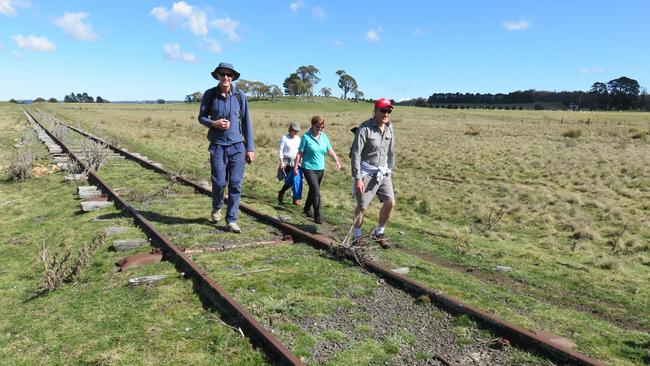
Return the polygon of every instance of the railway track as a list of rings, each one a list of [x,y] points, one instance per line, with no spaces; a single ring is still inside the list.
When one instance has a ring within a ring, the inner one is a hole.
[[[186,224],[208,226],[204,217],[206,204],[196,208],[198,213],[196,217],[180,219],[174,216],[174,205],[156,203],[151,201],[141,202],[139,209],[125,199],[135,186],[145,186],[156,181],[158,191],[169,186],[169,182],[185,186],[197,193],[209,197],[212,192],[204,186],[165,169],[159,164],[119,147],[107,144],[112,151],[156,173],[152,176],[145,173],[143,178],[133,179],[123,187],[111,187],[107,181],[118,182],[133,171],[133,166],[118,163],[108,170],[109,178],[104,178],[93,172],[88,175],[89,182],[95,184],[120,208],[133,217],[135,222],[150,238],[152,244],[161,250],[165,259],[175,264],[176,268],[194,281],[195,287],[201,296],[242,329],[246,336],[266,353],[271,361],[278,364],[302,365],[303,361],[292,352],[248,311],[229,294],[199,265],[191,257],[192,253],[220,252],[224,248],[223,241],[219,247],[210,246],[214,239],[214,231],[189,230],[184,236],[178,234],[178,230],[165,230],[153,224],[163,222],[172,225]],[[222,228],[224,238],[231,241],[232,247],[255,247],[281,243],[287,239],[308,244],[317,249],[338,254],[338,258],[346,258],[378,276],[389,284],[419,299],[426,299],[452,315],[468,315],[506,342],[537,353],[561,363],[588,365],[604,364],[552,341],[553,335],[536,333],[511,324],[495,316],[425,286],[388,268],[367,256],[359,255],[354,251],[344,250],[333,239],[306,231],[279,218],[272,217],[242,202],[240,210],[249,217],[242,218],[255,237],[234,238]],[[68,147],[35,118],[34,113],[26,111],[26,118],[44,129],[66,154],[83,166],[85,160],[75,152],[78,148]],[[198,199],[179,188],[175,204],[190,206]],[[75,127],[61,124],[74,133],[99,143],[106,144],[104,140]],[[464,364],[458,360],[453,361],[436,352],[432,358],[439,364]],[[182,242],[182,246],[173,243],[171,237]],[[267,225],[275,229],[262,229]]]

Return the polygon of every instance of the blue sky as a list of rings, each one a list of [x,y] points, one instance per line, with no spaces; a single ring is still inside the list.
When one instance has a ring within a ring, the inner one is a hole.
[[[607,1],[603,0],[417,1],[215,1],[73,1],[0,0],[0,100],[63,97],[71,92],[83,92],[115,101],[151,99],[182,100],[186,94],[207,89],[216,83],[209,74],[220,61],[232,62],[244,79],[279,85],[301,65],[315,65],[320,71],[321,82],[315,88],[329,87],[339,96],[335,71],[342,69],[355,78],[366,97],[403,99],[429,95],[434,92],[470,92],[493,93],[527,89],[548,90],[588,90],[595,80],[605,82],[621,76],[634,78],[644,87],[650,88],[650,29],[649,24],[650,0]]]

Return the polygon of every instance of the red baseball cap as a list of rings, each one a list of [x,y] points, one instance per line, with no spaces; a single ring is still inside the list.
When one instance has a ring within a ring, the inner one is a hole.
[[[393,108],[393,106],[390,99],[384,98],[379,98],[375,103],[375,107],[376,109],[387,108]]]

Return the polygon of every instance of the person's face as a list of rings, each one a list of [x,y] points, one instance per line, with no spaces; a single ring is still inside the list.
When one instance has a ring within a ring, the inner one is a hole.
[[[289,132],[290,136],[293,137],[297,134],[297,131],[296,131],[292,129],[290,129]]]
[[[224,86],[228,86],[227,87],[231,85],[234,74],[233,70],[227,69],[221,69],[217,74],[219,78],[220,83]]]
[[[313,125],[312,124],[312,128],[315,133],[317,132],[321,132],[325,127],[325,122],[319,122],[321,123],[317,123]]]
[[[392,112],[392,108],[376,108],[374,112],[374,116],[377,121],[380,121],[386,124],[390,123],[390,117]]]

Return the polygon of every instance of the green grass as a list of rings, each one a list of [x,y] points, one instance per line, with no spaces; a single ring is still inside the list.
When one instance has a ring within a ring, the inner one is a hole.
[[[397,169],[393,172],[398,204],[386,234],[406,246],[480,271],[493,272],[496,265],[512,266],[513,272],[499,274],[527,289],[525,293],[511,289],[506,281],[501,286],[484,282],[468,274],[435,266],[393,250],[379,254],[389,264],[412,267],[411,277],[530,329],[547,329],[576,342],[579,351],[613,364],[629,365],[647,362],[650,358],[648,347],[650,322],[650,265],[650,226],[646,223],[650,207],[650,153],[648,113],[529,111],[453,110],[398,107],[393,114],[398,145]],[[274,199],[279,185],[274,179],[277,141],[290,121],[297,120],[307,128],[311,115],[322,114],[326,119],[326,131],[345,168],[337,174],[329,163],[322,192],[326,221],[335,225],[340,236],[348,231],[353,208],[347,154],[353,136],[348,130],[370,116],[371,105],[319,98],[307,100],[284,98],[277,102],[251,102],[256,141],[256,162],[246,169],[243,201],[269,214],[286,214],[298,219],[299,208],[278,207]],[[140,152],[176,171],[181,169],[193,178],[208,180],[206,129],[197,122],[198,105],[86,105],[46,104],[60,118],[120,141],[129,150]],[[205,199],[188,197],[148,203],[156,209],[188,213],[205,206]],[[276,296],[267,298],[259,310],[266,314],[303,311],[310,308]],[[198,225],[184,234],[204,246],[211,236]],[[6,121],[21,120],[14,107],[1,109]],[[378,204],[371,206],[365,229],[369,231],[377,217]],[[490,224],[490,212],[501,208],[505,213],[499,222]],[[382,345],[365,342],[355,347],[375,351]],[[562,137],[566,131],[581,131],[579,138]],[[322,311],[332,306],[328,301],[315,306]],[[596,308],[603,316],[589,313]]]

